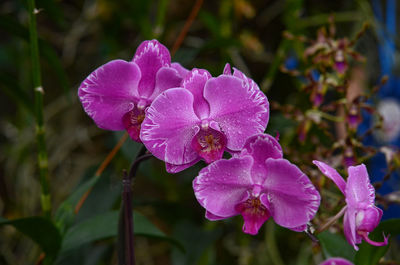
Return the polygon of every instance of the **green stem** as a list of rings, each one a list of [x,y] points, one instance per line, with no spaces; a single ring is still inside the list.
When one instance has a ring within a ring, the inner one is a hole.
[[[266,246],[267,244],[267,249],[273,264],[276,265],[284,265],[284,263],[281,257],[277,246],[276,243],[274,229],[275,231],[275,224],[270,220],[267,224],[265,236]]]
[[[36,20],[37,11],[34,0],[28,0],[29,23],[30,41],[31,60],[32,66],[32,72],[34,89],[35,107],[36,131],[39,173],[41,186],[41,205],[45,216],[50,217],[51,209],[51,203],[48,179],[48,162],[45,138],[45,131],[43,113],[43,96],[44,92],[41,81],[41,77],[39,57],[38,42]]]
[[[155,38],[157,38],[158,39],[164,31],[165,19],[166,14],[167,10],[167,7],[169,0],[159,0],[158,5],[158,10],[157,14],[156,23],[154,30],[153,30]]]

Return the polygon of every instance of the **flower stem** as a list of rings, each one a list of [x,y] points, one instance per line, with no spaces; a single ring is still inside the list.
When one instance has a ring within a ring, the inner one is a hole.
[[[50,218],[51,210],[51,202],[49,185],[48,180],[48,161],[45,138],[45,131],[43,113],[43,99],[44,91],[42,86],[41,77],[39,57],[38,40],[37,34],[36,15],[39,13],[35,7],[35,0],[28,0],[29,23],[30,41],[31,60],[32,66],[32,72],[34,89],[36,129],[36,134],[38,154],[38,160],[39,172],[41,187],[41,204],[44,215]]]
[[[347,205],[343,207],[336,215],[332,217],[324,224],[318,229],[318,233],[320,233],[326,230],[327,229],[339,219],[345,212],[347,208]]]
[[[133,220],[132,199],[132,190],[131,186],[132,180],[135,176],[141,162],[153,156],[149,153],[146,154],[146,149],[143,145],[142,147],[133,163],[132,164],[128,175],[126,171],[123,172],[123,185],[122,200],[120,216],[119,225],[118,240],[119,265],[135,265],[134,242],[134,224]]]

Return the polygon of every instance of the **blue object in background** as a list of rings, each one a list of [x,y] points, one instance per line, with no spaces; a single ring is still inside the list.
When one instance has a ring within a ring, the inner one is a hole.
[[[385,126],[383,131],[379,133],[375,133],[366,137],[364,144],[378,147],[385,146],[393,147],[398,149],[400,146],[400,77],[394,72],[396,48],[394,39],[396,35],[396,0],[386,0],[386,21],[383,14],[380,0],[373,0],[372,3],[375,16],[378,22],[377,33],[379,44],[378,48],[381,72],[381,76],[387,75],[389,78],[387,82],[379,91],[377,100],[378,102],[377,109],[379,113],[386,118]],[[373,158],[368,166],[370,175],[372,182],[381,181],[387,172],[387,165],[385,155],[380,152]],[[382,195],[400,190],[399,172],[394,172],[389,180],[385,181],[382,186],[377,192]],[[396,218],[400,217],[400,206],[396,204],[392,204],[384,212],[383,219]],[[362,134],[372,126],[375,118],[365,112],[363,116],[364,121],[359,127],[359,132]]]

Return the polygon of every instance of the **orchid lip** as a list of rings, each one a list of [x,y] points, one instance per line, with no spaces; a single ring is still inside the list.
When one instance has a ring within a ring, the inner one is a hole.
[[[371,245],[381,247],[379,246],[384,246],[388,244],[388,240],[390,236],[389,234],[387,237],[386,237],[383,232],[384,241],[382,242],[378,242],[371,240],[368,236],[368,232],[364,231],[357,231],[357,234],[361,236],[365,241]]]

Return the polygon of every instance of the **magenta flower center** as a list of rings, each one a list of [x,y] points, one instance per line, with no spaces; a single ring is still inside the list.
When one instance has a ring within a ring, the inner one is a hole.
[[[140,134],[141,125],[145,117],[145,115],[144,108],[137,108],[135,105],[134,109],[128,112],[122,117],[123,123],[124,126],[128,133],[132,139],[138,142],[141,142],[140,137],[139,138]]]
[[[208,127],[207,129],[201,129],[195,136],[192,141],[192,148],[204,159],[206,163],[210,163],[217,160],[221,159],[226,145],[226,138],[223,133]]]
[[[261,226],[270,216],[268,209],[263,205],[259,198],[259,197],[252,196],[245,201],[240,203],[235,206],[235,210],[242,215],[244,220],[244,224],[243,229],[245,233],[253,234],[257,234],[258,231]]]

